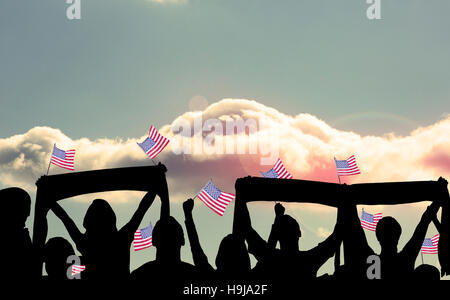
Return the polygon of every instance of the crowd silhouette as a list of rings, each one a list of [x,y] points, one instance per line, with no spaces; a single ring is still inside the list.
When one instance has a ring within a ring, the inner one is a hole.
[[[338,209],[334,231],[315,247],[306,251],[299,250],[302,239],[302,233],[298,221],[286,213],[282,203],[274,204],[274,219],[268,240],[263,239],[253,227],[246,201],[239,196],[251,190],[252,186],[240,187],[236,197],[233,230],[222,239],[215,260],[215,268],[210,262],[201,245],[194,220],[194,199],[188,199],[183,203],[184,223],[192,255],[193,265],[181,260],[181,248],[186,244],[183,226],[171,215],[169,194],[164,174],[162,180],[156,181],[147,191],[130,220],[119,230],[116,224],[116,214],[107,201],[100,199],[93,200],[86,212],[83,222],[84,231],[80,230],[70,216],[58,203],[59,199],[52,196],[51,189],[44,190],[43,185],[51,185],[49,176],[43,176],[37,181],[38,193],[35,210],[33,242],[24,224],[31,213],[31,198],[25,190],[15,187],[0,190],[0,200],[3,206],[0,230],[8,245],[0,247],[2,258],[9,258],[2,263],[10,280],[35,280],[62,281],[71,279],[67,272],[69,265],[67,259],[76,253],[70,242],[61,237],[53,237],[47,240],[47,215],[51,212],[60,219],[81,256],[81,263],[87,267],[80,279],[93,281],[130,280],[146,282],[156,289],[168,283],[175,286],[195,280],[259,280],[281,285],[293,285],[310,280],[369,280],[367,273],[367,258],[375,253],[368,243],[357,213],[357,202],[347,199],[337,199],[333,205]],[[410,239],[402,249],[397,248],[403,230],[395,218],[388,216],[381,219],[376,226],[376,236],[381,248],[379,255],[381,280],[440,280],[440,270],[433,266],[424,264],[414,268],[429,225],[433,223],[441,234],[445,234],[444,221],[437,218],[438,209],[449,204],[448,192],[442,197],[428,200],[433,201],[425,210]],[[157,196],[161,202],[160,218],[153,227],[152,242],[156,250],[156,258],[130,272],[130,250],[136,230]],[[318,271],[323,264],[335,256],[335,273],[318,276]],[[250,254],[257,260],[256,266],[251,267]],[[344,263],[340,265],[340,252],[342,244]],[[446,190],[447,182],[440,177],[439,182]],[[163,165],[159,165],[160,170],[167,171]],[[42,274],[45,265],[46,276]],[[127,189],[122,184],[119,189]]]

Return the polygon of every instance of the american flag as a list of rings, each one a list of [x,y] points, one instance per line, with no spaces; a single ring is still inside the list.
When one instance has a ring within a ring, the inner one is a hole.
[[[74,171],[74,162],[75,150],[67,150],[65,151],[58,148],[55,143],[53,150],[51,158],[50,163],[58,166],[62,168]]]
[[[153,228],[151,224],[149,226],[142,229],[136,231],[134,235],[134,239],[133,244],[135,252],[136,251],[142,250],[148,248],[152,246],[152,234]]]
[[[156,157],[167,145],[169,142],[169,140],[160,134],[158,132],[152,125],[150,128],[148,137],[141,143],[137,143],[148,156],[152,159]]]
[[[347,160],[337,160],[335,159],[336,166],[338,175],[341,176],[355,175],[360,174],[360,171],[356,163],[355,155],[351,155]]]
[[[424,254],[437,254],[438,252],[438,244],[440,235],[438,234],[437,234],[431,238],[425,238],[421,248],[421,252]]]
[[[72,276],[76,274],[80,273],[86,269],[87,268],[83,265],[72,265]]]
[[[292,175],[286,170],[281,160],[280,161],[279,157],[273,168],[266,172],[261,172],[262,176],[268,178],[277,178],[288,179],[292,179]]]
[[[216,213],[221,216],[223,216],[225,210],[228,204],[235,198],[234,194],[223,192],[219,189],[213,184],[211,179],[202,189],[198,195],[197,195],[200,200],[211,209]]]
[[[376,229],[377,224],[382,217],[382,213],[378,213],[373,215],[365,212],[363,208],[361,218],[361,226],[365,229],[372,231],[375,231]]]

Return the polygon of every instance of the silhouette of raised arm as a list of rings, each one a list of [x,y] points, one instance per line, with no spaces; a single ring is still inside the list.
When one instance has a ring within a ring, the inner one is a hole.
[[[183,204],[183,209],[185,217],[185,224],[187,232],[192,254],[194,264],[201,272],[205,272],[214,271],[213,267],[209,264],[208,259],[203,250],[200,243],[197,232],[195,224],[193,218],[192,213],[194,206],[194,199],[187,199]]]
[[[247,205],[247,203],[241,200],[241,202],[238,198],[235,202],[236,207],[234,216],[235,220],[234,223],[235,225],[233,234],[246,240],[248,245],[248,252],[254,255],[255,258],[259,261],[263,259],[267,256],[269,249],[267,242],[252,228],[250,216]]]
[[[167,183],[166,178],[164,177],[157,187],[157,193],[160,198],[161,202],[161,210],[160,219],[167,218],[170,216],[170,208],[169,195]],[[160,162],[159,165],[164,168],[164,172],[167,171],[167,170],[164,165],[163,166]]]
[[[374,253],[368,244],[365,234],[360,222],[357,212],[357,206],[349,201],[346,201],[351,199],[344,199],[340,205],[339,209],[341,213],[338,219],[338,223],[340,223],[343,243],[344,247],[344,263],[346,267],[347,276],[353,277],[355,276],[360,277],[365,276],[366,261],[368,256]]]
[[[270,232],[267,244],[270,249],[275,249],[278,241],[279,233],[279,224],[281,220],[281,216],[285,214],[285,210],[284,206],[279,203],[277,203],[274,208],[275,212],[275,220]]]
[[[438,201],[434,201],[431,205],[427,207],[426,211],[423,214],[420,221],[417,226],[411,238],[408,242],[404,247],[401,252],[407,260],[413,264],[415,261],[419,253],[423,243],[429,225],[434,218],[435,218],[440,206]]]
[[[441,224],[438,219],[437,216],[437,215],[433,217],[432,221],[436,228],[439,233],[441,232]]]
[[[54,213],[63,223],[71,238],[78,248],[83,235],[78,228],[75,223],[69,216],[61,206],[56,202],[55,201],[51,207],[51,209]]]
[[[329,236],[322,242],[321,242],[315,247],[305,252],[305,255],[309,255],[316,265],[317,270],[331,257],[337,252],[341,244],[342,240],[342,236],[341,231],[342,225],[343,213],[342,209],[338,208],[337,217],[337,221],[333,231],[330,236]]]
[[[239,193],[237,192],[235,202],[235,210],[233,224],[233,234],[239,237],[244,237],[248,244],[248,252],[254,255],[257,260],[261,259],[266,253],[268,249],[266,241],[252,228],[250,215],[248,209],[247,204],[244,199],[241,198]],[[236,191],[242,190],[240,186],[244,182],[238,179],[235,184]]]
[[[148,210],[152,204],[155,198],[156,194],[154,191],[148,191],[141,201],[137,209],[128,223],[121,228],[120,231],[125,233],[132,241],[134,237],[134,234],[138,228],[145,214]]]

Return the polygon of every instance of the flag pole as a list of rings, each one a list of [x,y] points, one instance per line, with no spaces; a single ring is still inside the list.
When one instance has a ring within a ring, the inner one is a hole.
[[[48,167],[46,175],[48,176],[49,171],[51,163],[51,158],[48,165]]]
[[[334,257],[334,265],[335,273],[338,272],[339,272],[340,264],[341,248],[341,244],[340,242],[336,250]],[[339,184],[341,184],[340,178],[337,167],[336,162],[336,158],[334,157],[335,164],[337,176],[338,178]]]
[[[424,264],[423,253],[421,250],[421,254],[422,264]]]
[[[49,161],[48,167],[46,175],[48,176],[49,171],[51,163],[51,161],[52,155]],[[56,147],[56,143],[54,143],[54,149]],[[53,156],[53,152],[52,150],[52,154]]]
[[[341,182],[339,174],[336,163],[336,158],[334,157],[335,164],[336,168],[337,175],[339,183],[340,185],[341,183]]]

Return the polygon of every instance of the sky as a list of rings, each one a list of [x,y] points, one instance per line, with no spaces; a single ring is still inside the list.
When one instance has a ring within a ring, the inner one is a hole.
[[[188,0],[181,1],[121,0],[81,1],[81,20],[67,20],[65,1],[5,0],[0,3],[0,187],[22,186],[35,198],[35,180],[46,171],[52,146],[55,142],[64,149],[77,148],[76,171],[152,164],[136,145],[153,125],[172,140],[169,146],[157,159],[169,166],[168,178],[175,217],[182,223],[181,201],[194,195],[211,178],[225,191],[234,192],[234,179],[271,168],[260,163],[260,154],[174,154],[181,149],[179,136],[174,131],[180,122],[193,125],[196,117],[219,120],[223,126],[226,120],[251,119],[274,130],[268,133],[259,127],[252,139],[237,142],[248,147],[256,141],[266,144],[275,131],[278,146],[270,154],[278,154],[295,178],[333,182],[337,180],[332,158],[344,159],[355,153],[362,175],[343,179],[346,183],[363,182],[418,180],[435,180],[440,176],[450,178],[450,83],[449,1],[382,1],[381,20],[367,20],[365,0],[342,1]],[[305,233],[300,248],[310,249],[333,230],[336,211],[330,208],[300,204],[288,206],[287,212],[295,216]],[[233,203],[223,218],[217,216],[197,201],[194,213],[205,250],[213,263],[221,238],[231,231]],[[110,200],[122,226],[132,214],[143,194],[118,192],[104,195],[91,195],[65,200],[62,204],[80,225],[89,203],[96,196]],[[426,206],[421,204],[364,208],[369,211],[394,215],[402,225],[404,234],[400,243],[406,243]],[[250,204],[255,227],[267,238],[273,216],[271,204]],[[132,253],[132,269],[154,257],[155,249]],[[51,236],[67,236],[62,224],[50,214]],[[156,201],[141,225],[156,221],[159,208]],[[231,142],[232,137],[213,132],[214,144]],[[365,233],[375,250],[377,243],[372,232]],[[437,264],[436,256],[426,255],[426,262]],[[67,172],[52,165],[51,174]],[[320,272],[332,272],[331,261]],[[184,249],[183,258],[190,262],[189,250]],[[187,136],[191,142],[199,140],[201,136]],[[427,237],[437,232],[431,225]]]

